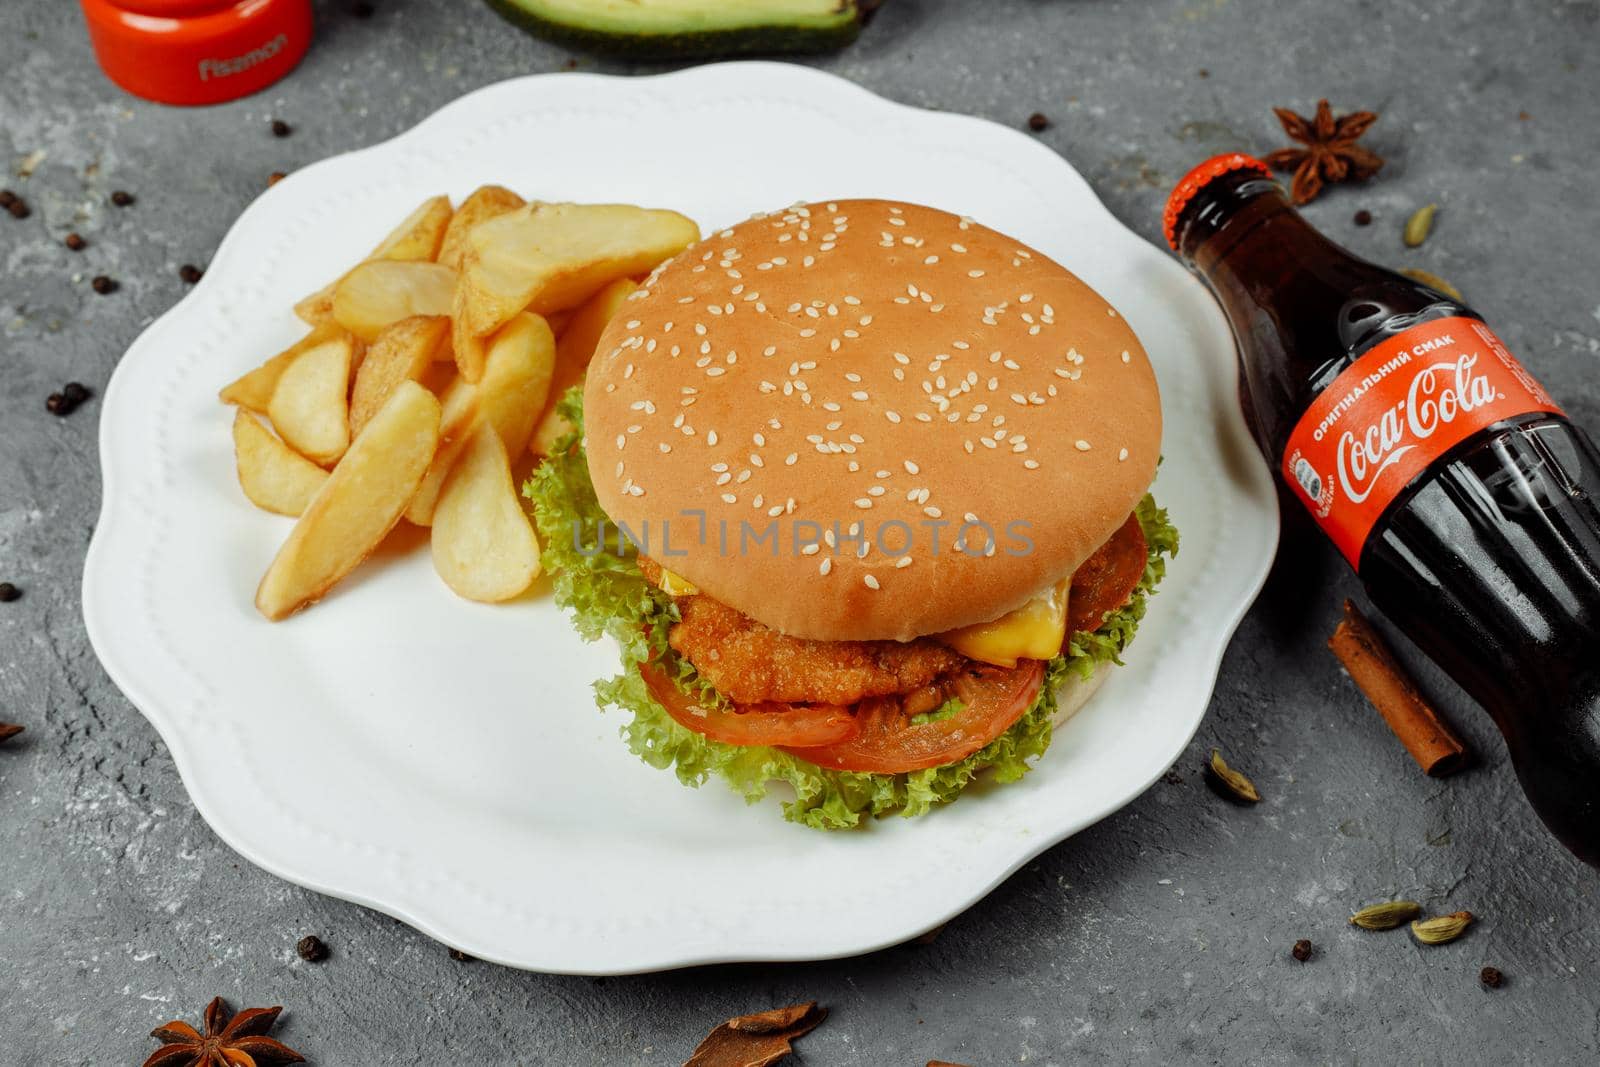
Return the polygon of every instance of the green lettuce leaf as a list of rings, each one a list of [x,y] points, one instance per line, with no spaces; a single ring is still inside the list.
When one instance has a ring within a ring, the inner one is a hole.
[[[655,655],[682,688],[703,700],[720,701],[722,697],[667,645],[667,632],[678,616],[671,598],[643,578],[631,553],[619,554],[598,543],[605,517],[590,482],[583,448],[581,387],[572,389],[558,404],[574,428],[525,484],[544,548],[544,568],[552,574],[557,604],[571,610],[578,633],[590,641],[609,634],[621,645],[624,670],[617,677],[595,683],[600,708],[617,707],[631,716],[621,731],[631,750],[652,767],[673,769],[680,781],[693,787],[719,776],[752,804],[767,795],[775,782],[789,785],[795,797],[782,806],[787,819],[821,830],[857,827],[865,816],[917,816],[954,799],[984,770],[1000,783],[1019,780],[1050,744],[1058,686],[1072,674],[1087,679],[1100,664],[1118,663],[1144,613],[1146,601],[1164,575],[1166,558],[1178,550],[1178,533],[1149,495],[1135,509],[1150,548],[1147,564],[1133,598],[1092,634],[1075,634],[1064,654],[1050,661],[1039,699],[1016,723],[982,750],[955,764],[902,774],[872,774],[826,770],[772,748],[733,746],[711,740],[678,724],[651,697],[635,667]]]

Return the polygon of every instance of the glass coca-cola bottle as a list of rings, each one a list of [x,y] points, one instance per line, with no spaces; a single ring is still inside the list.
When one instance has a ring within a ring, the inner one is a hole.
[[[1167,203],[1168,241],[1216,294],[1234,330],[1242,365],[1243,400],[1260,450],[1358,573],[1372,602],[1490,713],[1503,735],[1524,792],[1547,826],[1580,858],[1600,866],[1600,455],[1470,307],[1425,285],[1363,260],[1327,239],[1300,217],[1261,161],[1236,153],[1208,160],[1182,180]]]

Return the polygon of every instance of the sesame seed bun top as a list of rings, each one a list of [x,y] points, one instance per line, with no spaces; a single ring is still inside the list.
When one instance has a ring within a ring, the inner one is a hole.
[[[662,266],[622,307],[601,338],[585,384],[588,467],[601,504],[655,559],[717,599],[789,635],[832,640],[907,639],[997,618],[1067,576],[1123,523],[1155,476],[1162,425],[1156,379],[1134,332],[1115,310],[1073,274],[1013,239],[947,212],[905,203],[861,200],[811,204],[753,219],[708,237]]]

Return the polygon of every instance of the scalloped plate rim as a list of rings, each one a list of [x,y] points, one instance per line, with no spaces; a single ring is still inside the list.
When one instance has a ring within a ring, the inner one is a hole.
[[[102,509],[86,557],[82,600],[88,636],[110,677],[159,732],[199,813],[226,844],[252,863],[287,881],[386,913],[435,938],[481,958],[509,966],[572,974],[627,974],[706,964],[757,960],[798,961],[851,956],[898,944],[940,925],[984,897],[1020,867],[1050,847],[1116,811],[1144,792],[1162,772],[1160,766],[1134,788],[1056,822],[1047,832],[1018,835],[1014,846],[984,864],[987,875],[968,882],[946,902],[908,922],[879,924],[875,935],[857,935],[828,945],[811,936],[775,939],[744,938],[738,946],[693,949],[672,946],[594,965],[573,959],[531,959],[526,953],[502,954],[477,923],[449,920],[450,905],[345,884],[289,862],[237,826],[195,786],[194,762],[204,757],[167,709],[168,701],[120,656],[122,649],[100,597],[113,586],[107,570],[127,522],[131,475],[119,467],[114,415],[129,380],[155,359],[158,340],[188,317],[202,313],[220,275],[238,255],[255,220],[274,211],[275,190],[270,189],[247,206],[219,244],[209,275],[179,302],[144,329],[114,371],[105,389],[99,447],[103,477]],[[968,123],[1012,135],[1017,151],[1042,156],[1055,165],[1054,178],[1070,177],[1084,195],[1128,241],[1147,244],[1106,210],[1084,178],[1070,164],[1030,137],[974,116],[931,112],[884,98],[833,75],[793,64],[744,61],[702,66],[638,79],[589,74],[536,74],[484,86],[448,104],[391,139],[322,160],[294,173],[287,181],[303,186],[361,158],[380,158],[422,145],[453,117],[471,115],[482,103],[535,85],[538,93],[555,78],[574,85],[602,82],[665,85],[709,79],[818,78],[870,107],[891,109],[925,123]],[[1235,600],[1207,631],[1188,634],[1208,668],[1203,672],[1204,694],[1186,728],[1167,737],[1163,767],[1184,750],[1199,727],[1228,642],[1265,581],[1278,534],[1276,505],[1269,474],[1255,453],[1236,406],[1220,413],[1229,442],[1248,451],[1240,492],[1259,506],[1260,561],[1234,589]],[[1227,329],[1213,308],[1213,328]]]

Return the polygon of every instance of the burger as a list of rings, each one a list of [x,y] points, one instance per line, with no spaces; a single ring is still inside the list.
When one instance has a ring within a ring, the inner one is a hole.
[[[814,828],[851,828],[868,816],[921,814],[956,797],[982,773],[1004,783],[1020,778],[1049,745],[1053,726],[1082,706],[1131,640],[1178,536],[1148,493],[1160,457],[1161,419],[1157,380],[1135,334],[1117,310],[1069,271],[1015,239],[943,210],[877,199],[799,205],[721,230],[658,267],[627,300],[603,333],[584,383],[561,401],[573,431],[528,484],[559,601],[587,639],[609,635],[622,645],[623,673],[596,686],[599,703],[630,715],[621,732],[636,755],[692,785],[720,776],[751,802],[786,784],[786,817]]]

